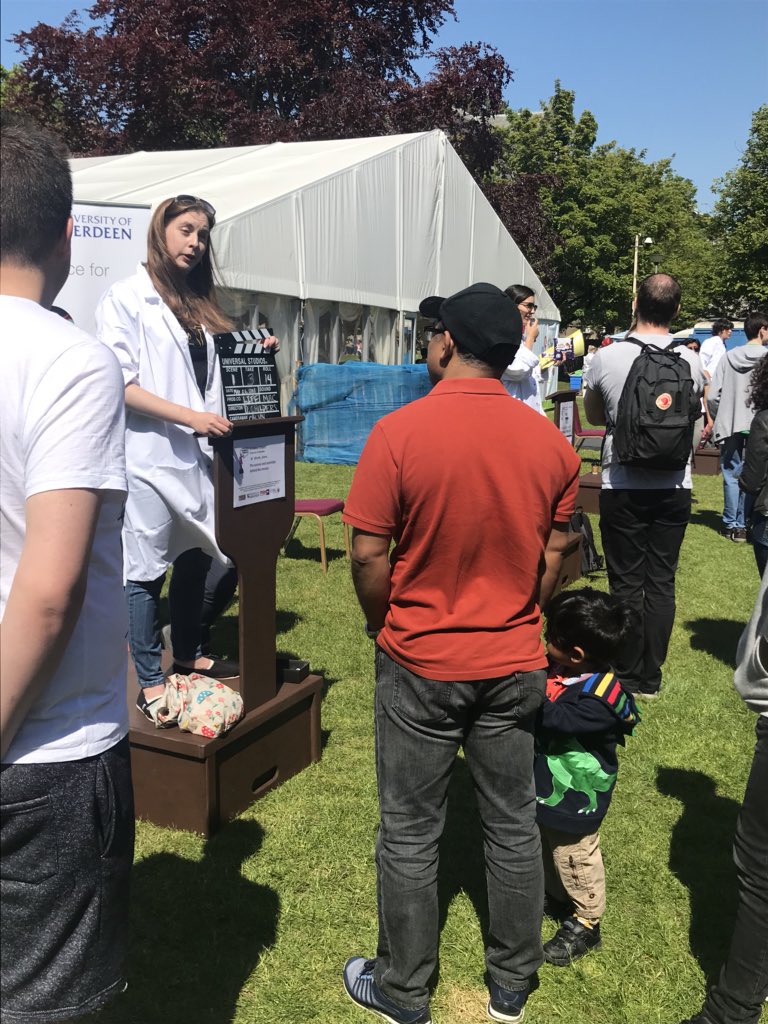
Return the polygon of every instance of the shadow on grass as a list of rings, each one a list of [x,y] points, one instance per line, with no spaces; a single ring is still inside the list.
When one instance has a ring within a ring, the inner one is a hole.
[[[669,860],[669,868],[689,891],[691,916],[689,935],[690,949],[708,980],[714,981],[728,952],[735,919],[737,899],[736,875],[732,857],[732,848],[739,808],[737,801],[716,795],[714,782],[710,776],[698,771],[660,767],[657,773],[657,787],[660,793],[674,798],[683,803],[682,813],[672,832]]]
[[[321,553],[319,545],[319,540],[313,545],[305,547],[302,541],[293,538],[284,550],[284,558],[313,561],[319,564],[321,563]],[[346,558],[346,553],[344,548],[337,548],[329,546],[326,541],[326,553],[328,564],[336,560]]]
[[[718,533],[722,530],[722,515],[714,510],[701,508],[702,509],[694,509],[691,514],[690,521],[691,525],[700,525],[708,527]]]
[[[153,853],[134,867],[131,885],[131,936],[128,969],[129,985],[125,995],[92,1019],[99,1024],[132,1024],[156,1022],[172,1024],[229,1024],[233,1019],[241,991],[263,954],[275,941],[280,908],[279,896],[272,888],[245,879],[240,866],[257,853],[265,836],[259,823],[237,819],[206,843],[203,859],[198,863],[168,852]]]
[[[705,651],[715,657],[729,667],[734,667],[736,650],[740,636],[744,628],[744,622],[725,619],[705,618],[697,618],[685,622],[685,628],[690,631],[690,645],[692,649]]]

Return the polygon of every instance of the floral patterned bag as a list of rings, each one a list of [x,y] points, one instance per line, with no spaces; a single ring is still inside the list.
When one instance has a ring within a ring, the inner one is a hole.
[[[243,700],[240,694],[222,682],[192,671],[188,676],[175,673],[167,676],[164,696],[167,712],[163,717],[165,722],[175,721],[181,730],[211,738],[217,737],[228,731],[244,716]]]

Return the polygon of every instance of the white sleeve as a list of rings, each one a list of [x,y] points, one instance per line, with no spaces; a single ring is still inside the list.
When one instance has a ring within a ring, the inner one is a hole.
[[[539,366],[539,357],[524,345],[521,343],[514,357],[512,362],[506,369],[502,375],[502,380],[519,381],[532,376],[535,368]]]
[[[82,343],[70,346],[54,362],[40,381],[26,412],[23,439],[25,470],[25,498],[44,491],[77,488],[126,491],[125,463],[124,390],[119,367],[115,358],[104,346],[89,338]]]
[[[130,309],[124,287],[113,286],[102,298],[96,310],[96,333],[98,338],[111,349],[119,362],[123,377],[124,386],[139,383],[140,340],[139,312],[136,307]]]

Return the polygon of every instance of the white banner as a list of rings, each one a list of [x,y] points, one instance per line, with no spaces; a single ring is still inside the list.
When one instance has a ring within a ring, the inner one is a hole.
[[[74,224],[69,279],[55,300],[55,305],[69,313],[76,325],[91,334],[95,333],[95,309],[102,295],[113,283],[134,273],[137,264],[146,259],[148,230],[152,210],[148,207],[124,206],[101,203],[74,202],[72,212]]]

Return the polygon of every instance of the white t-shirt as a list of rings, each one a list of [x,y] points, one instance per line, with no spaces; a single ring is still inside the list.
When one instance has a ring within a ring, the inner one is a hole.
[[[713,376],[716,368],[719,362],[725,353],[726,349],[724,342],[719,336],[715,335],[707,339],[701,344],[700,351],[700,360],[703,369]]]
[[[120,530],[126,488],[124,446],[124,388],[118,361],[106,347],[65,320],[26,299],[0,295],[0,322],[3,328],[0,361],[3,394],[0,403],[0,621],[10,593],[25,539],[25,501],[36,493],[83,487],[105,492],[91,553],[84,604],[70,641],[51,681],[29,710],[5,757],[4,763],[45,763],[77,760],[109,750],[128,730],[126,693],[127,617],[123,590]]]
[[[625,340],[619,340],[595,353],[592,363],[584,378],[584,386],[598,392],[602,397],[607,417],[610,422],[616,423],[619,400],[631,366],[642,350],[639,346]],[[692,489],[691,466],[690,456],[687,466],[680,470],[657,470],[619,464],[613,457],[613,439],[611,433],[606,432],[602,462],[602,487],[608,489]],[[683,344],[679,344],[675,349],[690,365],[695,391],[698,396],[702,395],[705,382],[698,354],[689,349]],[[662,347],[668,347],[674,340],[671,335],[633,333],[633,338]]]

